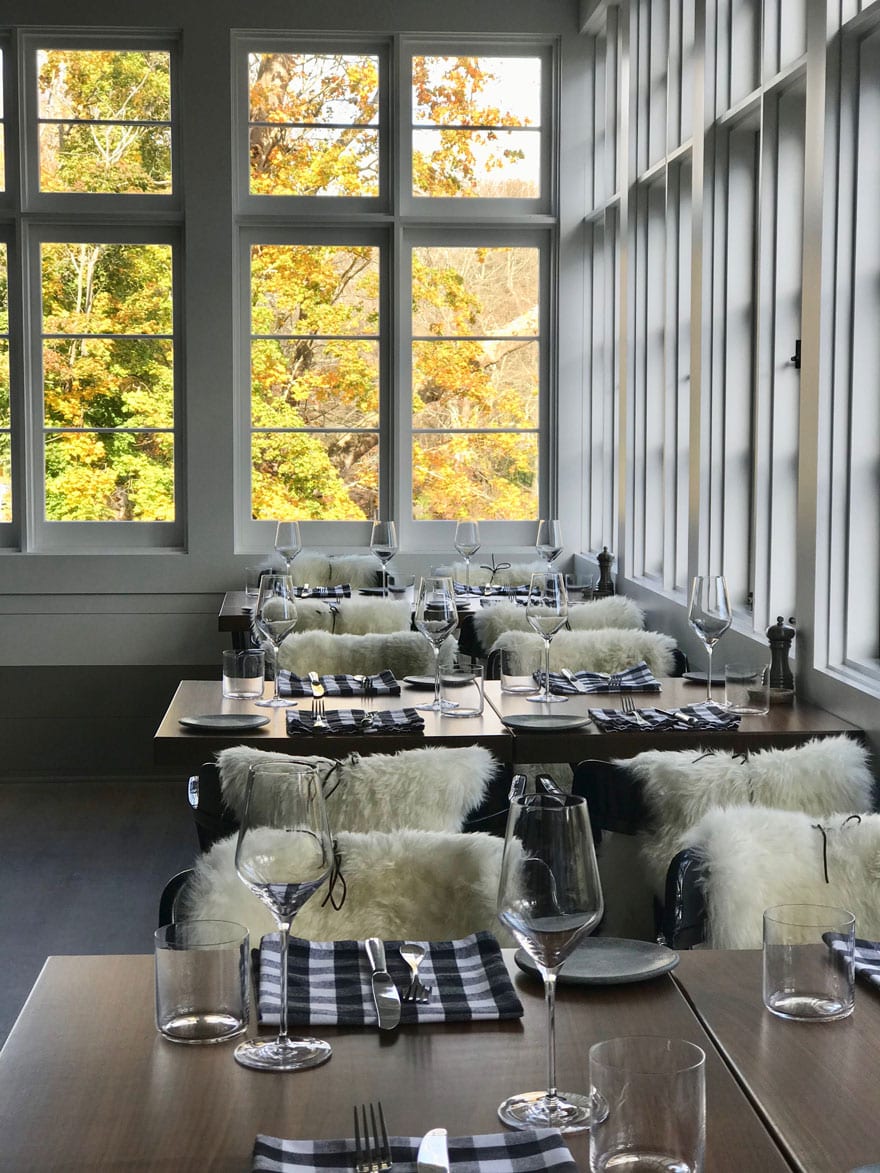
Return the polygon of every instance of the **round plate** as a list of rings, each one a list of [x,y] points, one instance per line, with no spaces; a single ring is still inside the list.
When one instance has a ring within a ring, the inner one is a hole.
[[[521,713],[501,716],[502,723],[511,728],[529,731],[560,731],[584,727],[590,723],[590,718],[582,715],[565,715],[530,713]]]
[[[238,731],[259,728],[269,723],[269,717],[256,714],[210,714],[191,717],[184,717],[179,719],[179,724],[188,728],[209,732],[226,730],[231,731]]]
[[[598,985],[623,984],[653,979],[674,969],[679,963],[679,954],[670,948],[648,941],[623,939],[610,937],[592,937],[581,943],[564,963],[558,974],[558,982],[582,985]],[[522,948],[515,952],[515,961],[524,972],[540,976],[537,965]]]
[[[444,686],[455,687],[463,686],[473,682],[474,677],[468,673],[441,673],[441,682]],[[412,675],[403,677],[404,682],[414,688],[425,689],[434,689],[435,680],[433,676]]]
[[[707,673],[699,671],[690,671],[682,674],[682,679],[693,683],[697,683],[705,685],[707,681]],[[713,673],[712,682],[713,685],[722,685],[726,682],[723,675],[717,675]]]

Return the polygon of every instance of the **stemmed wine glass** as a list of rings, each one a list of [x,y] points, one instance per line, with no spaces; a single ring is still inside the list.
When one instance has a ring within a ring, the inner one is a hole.
[[[235,1049],[235,1058],[241,1065],[264,1070],[287,1071],[316,1066],[330,1058],[331,1046],[316,1038],[288,1037],[287,962],[290,923],[301,907],[327,880],[333,864],[333,845],[321,786],[315,769],[307,767],[281,771],[255,765],[249,769],[244,808],[235,851],[235,867],[240,879],[271,911],[280,929],[280,1021],[278,1037],[271,1040],[254,1038],[242,1041]]]
[[[283,698],[279,694],[278,650],[284,638],[294,630],[297,618],[293,581],[288,575],[263,575],[260,582],[260,588],[254,615],[254,626],[257,632],[272,648],[274,661],[274,693],[271,698],[254,702],[259,706],[270,707],[293,707],[297,702]]]
[[[456,629],[458,618],[452,577],[430,576],[420,580],[415,602],[414,625],[431,643],[434,654],[435,677],[433,702],[415,706],[421,710],[443,712],[458,707],[456,703],[441,698],[440,687],[440,650],[444,640]]]
[[[370,543],[370,550],[382,561],[383,584],[383,595],[387,596],[388,590],[387,564],[399,550],[395,523],[391,521],[373,521]]]
[[[543,978],[548,1016],[548,1088],[509,1097],[497,1109],[502,1121],[513,1128],[550,1127],[573,1132],[590,1126],[590,1096],[559,1092],[556,1083],[555,1024],[555,995],[558,970],[581,938],[598,924],[603,914],[603,900],[586,799],[568,794],[534,793],[510,801],[497,903],[497,915],[537,966]]]
[[[297,521],[278,521],[276,528],[274,547],[278,554],[284,559],[286,567],[285,574],[290,574],[293,560],[302,549],[302,543],[299,524]]]
[[[552,568],[553,561],[563,550],[563,545],[561,525],[557,519],[543,519],[539,521],[536,542],[536,550],[540,557],[548,562],[548,570]]]
[[[688,613],[688,621],[706,647],[708,658],[707,681],[707,700],[712,701],[712,655],[714,646],[731,625],[732,615],[726,579],[722,576],[696,576],[693,580]]]
[[[555,572],[532,574],[526,608],[527,623],[542,637],[544,645],[544,678],[542,691],[527,697],[528,702],[555,703],[568,701],[568,697],[550,693],[550,646],[553,635],[565,625],[568,617],[568,597],[563,575]]]
[[[457,552],[465,559],[466,567],[466,586],[470,588],[470,559],[481,548],[481,543],[478,522],[460,521],[456,525],[454,540],[454,546]]]

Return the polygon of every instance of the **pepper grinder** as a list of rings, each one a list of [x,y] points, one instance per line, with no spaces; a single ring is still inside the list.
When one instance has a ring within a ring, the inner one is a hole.
[[[780,614],[774,624],[767,628],[766,633],[771,649],[770,680],[769,681],[772,699],[779,701],[790,700],[794,695],[794,679],[790,668],[789,657],[792,642],[796,633],[794,617],[790,617],[786,623]]]
[[[611,574],[611,567],[613,560],[613,554],[611,554],[606,546],[598,555],[597,559],[600,571],[600,575],[595,594],[599,596],[615,595],[615,589]]]

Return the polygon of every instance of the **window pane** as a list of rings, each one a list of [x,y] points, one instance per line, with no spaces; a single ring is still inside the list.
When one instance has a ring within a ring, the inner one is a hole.
[[[0,431],[0,522],[10,522],[12,517],[11,464],[11,443],[9,431]]]
[[[0,522],[8,522],[12,520],[11,475],[10,390],[7,247],[5,243],[0,243]]]
[[[412,59],[413,97],[412,167],[414,196],[537,198],[540,194],[540,154],[541,62],[539,58],[448,57],[416,56]]]
[[[171,113],[170,82],[170,56],[166,51],[42,50],[38,52],[38,99],[40,190],[49,192],[170,194],[172,188],[170,127]]]
[[[413,349],[413,427],[479,428],[498,426],[511,428],[536,427],[538,422],[538,341],[469,342],[469,341],[416,342]]]
[[[41,247],[43,322],[43,410],[46,429],[46,520],[171,520],[174,515],[173,454],[174,382],[172,246],[93,242],[44,242]]]
[[[370,245],[254,245],[251,250],[252,335],[251,350],[251,419],[255,432],[252,449],[252,511],[255,518],[286,516],[303,519],[364,520],[372,516],[377,503],[380,364],[379,347],[379,249]]]
[[[379,193],[379,149],[378,124],[379,58],[371,55],[270,53],[249,55],[249,115],[250,191],[255,194],[270,195],[376,197]]]
[[[5,191],[5,117],[3,104],[4,82],[4,53],[0,50],[0,192]]]
[[[445,520],[465,517],[480,520],[503,520],[538,517],[538,439],[536,434],[495,433],[491,434],[465,434],[417,435],[413,441],[413,516],[415,520]]]

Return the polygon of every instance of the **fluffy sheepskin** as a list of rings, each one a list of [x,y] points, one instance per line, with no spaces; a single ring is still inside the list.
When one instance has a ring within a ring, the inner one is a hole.
[[[389,669],[399,678],[409,674],[434,674],[434,655],[431,645],[420,633],[411,631],[356,635],[349,634],[335,635],[318,630],[292,633],[281,644],[278,654],[278,666],[301,675],[313,670],[322,673],[368,673]],[[457,646],[451,637],[441,646],[440,665],[445,668],[451,667]]]
[[[644,628],[645,613],[630,599],[619,595],[590,602],[573,604],[569,608],[569,623],[574,631],[616,628],[640,630]],[[518,603],[495,603],[473,614],[472,620],[475,633],[483,648],[491,648],[499,637],[507,631],[531,631],[527,620],[525,607]]]
[[[841,736],[814,740],[788,749],[768,749],[755,752],[745,760],[729,751],[650,751],[618,763],[637,775],[650,820],[650,830],[640,835],[640,849],[655,893],[662,898],[667,867],[678,848],[679,835],[697,822],[709,808],[747,803],[823,816],[840,810],[866,812],[872,808],[873,781],[866,750],[852,738]]]
[[[459,938],[479,930],[494,932],[504,946],[514,944],[495,917],[503,840],[483,833],[453,834],[406,830],[393,832],[340,832],[336,837],[346,889],[345,900],[338,912],[325,898],[326,887],[308,901],[294,919],[292,931],[300,937],[312,940],[364,939],[369,936],[442,940]],[[239,880],[234,865],[235,835],[215,844],[195,865],[194,873],[181,896],[181,918],[229,919],[247,926],[254,944],[265,934],[277,930],[269,909]]]
[[[409,602],[378,598],[353,598],[332,601],[317,599],[297,600],[297,632],[309,630],[322,630],[336,634],[377,634],[411,630],[412,611]]]
[[[618,671],[644,660],[655,676],[670,675],[674,668],[674,653],[676,646],[674,639],[661,633],[613,628],[591,631],[560,631],[552,640],[550,657],[551,669],[565,667],[575,670],[585,670],[608,673]],[[513,654],[516,671],[527,673],[544,646],[541,637],[531,632],[508,631],[496,640],[491,650],[509,649]]]
[[[328,556],[313,550],[304,550],[297,555],[291,566],[291,575],[297,585],[323,586],[349,584],[354,587],[370,587],[378,585],[381,563],[373,554]]]
[[[472,560],[470,568],[470,585],[519,585],[528,584],[533,573],[546,573],[548,564],[542,560],[525,563],[512,563],[508,568],[499,570],[493,575],[479,565],[476,560]],[[437,568],[437,573],[451,576],[456,582],[465,583],[467,569],[465,562],[458,562],[451,565]]]
[[[842,907],[855,914],[857,936],[875,940],[880,938],[880,814],[861,815],[861,821],[845,822],[848,813],[838,813],[820,819],[826,829],[828,884],[824,877],[822,836],[815,815],[755,806],[737,806],[710,811],[679,840],[679,848],[694,847],[703,858],[705,871],[703,879],[708,912],[708,943],[712,948],[757,949],[762,946],[762,915],[765,908],[778,904],[803,903]]]
[[[217,755],[223,802],[240,820],[243,809],[248,771],[251,765],[295,769],[298,761],[314,765],[327,780],[325,786],[329,819],[332,830],[367,831],[378,829],[388,832],[403,828],[443,832],[459,832],[467,815],[481,805],[490,781],[498,767],[489,750],[478,746],[458,748],[430,747],[401,751],[395,754],[353,755],[337,763],[320,757],[295,758],[288,754],[268,752],[242,745],[220,751]]]

